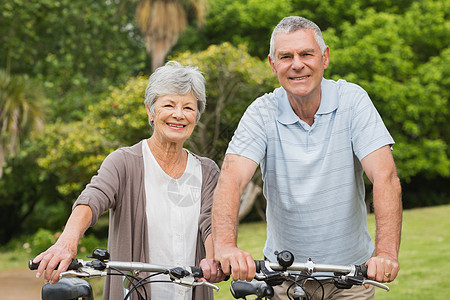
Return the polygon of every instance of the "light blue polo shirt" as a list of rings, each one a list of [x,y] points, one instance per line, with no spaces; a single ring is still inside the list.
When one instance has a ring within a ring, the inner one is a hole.
[[[367,261],[374,251],[374,245],[368,232],[366,218],[365,193],[362,167],[360,161],[367,155],[383,146],[395,144],[368,95],[361,87],[343,80],[335,81],[323,79],[321,84],[322,98],[312,126],[301,120],[293,111],[283,88],[277,88],[272,93],[261,96],[250,105],[243,116],[226,152],[226,153],[242,155],[260,164],[264,183],[263,191],[267,201],[267,238],[263,253],[269,260],[276,261],[274,251],[288,250],[293,252],[296,262],[304,262],[311,257],[315,263],[342,264],[358,264]]]

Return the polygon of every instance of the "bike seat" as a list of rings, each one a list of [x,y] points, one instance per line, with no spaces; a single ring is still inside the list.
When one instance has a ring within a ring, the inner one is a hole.
[[[53,284],[48,283],[43,286],[42,291],[42,300],[69,300],[82,298],[84,300],[93,300],[92,288],[89,283],[85,280],[78,278],[61,278],[57,283]]]

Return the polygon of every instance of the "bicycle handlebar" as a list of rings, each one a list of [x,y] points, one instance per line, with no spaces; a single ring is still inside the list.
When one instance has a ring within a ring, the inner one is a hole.
[[[305,272],[307,273],[328,272],[341,273],[345,274],[354,273],[360,270],[362,277],[367,277],[367,266],[363,264],[364,265],[343,265],[321,264],[316,264],[309,260],[305,263],[294,263],[288,267],[284,267],[278,263],[261,260],[255,260],[256,268],[256,272],[259,273],[263,264],[268,267],[274,271],[284,271],[284,270]]]
[[[250,282],[244,281],[238,281],[231,283],[230,290],[234,298],[238,299],[250,295],[256,295],[258,299],[273,296],[273,290],[272,286],[278,285],[286,281],[294,282],[297,285],[302,286],[303,282],[309,278],[320,279],[320,278],[331,279],[336,287],[342,289],[347,289],[354,285],[361,285],[370,284],[389,291],[389,287],[379,282],[367,279],[367,265],[344,265],[316,264],[310,259],[305,263],[294,263],[293,254],[287,251],[283,251],[279,253],[275,252],[278,262],[271,262],[263,260],[255,260],[256,270],[255,281]],[[332,273],[335,275],[325,275],[322,273]],[[313,275],[316,273],[321,273],[323,274]]]
[[[187,267],[160,265],[138,262],[109,261],[109,253],[107,257],[97,257],[94,250],[94,255],[87,257],[98,258],[95,260],[86,261],[79,259],[73,259],[66,271],[60,274],[60,278],[69,278],[73,277],[84,278],[94,278],[109,275],[105,270],[115,270],[121,272],[131,272],[135,274],[142,272],[161,273],[169,275],[171,281],[177,284],[187,286],[204,286],[218,290],[220,288],[215,285],[208,282],[198,282],[197,280],[203,277],[203,273],[200,267],[193,266]],[[30,270],[34,270],[38,269],[40,263],[34,263],[33,260],[29,260],[28,266]],[[59,264],[54,268],[57,269]]]

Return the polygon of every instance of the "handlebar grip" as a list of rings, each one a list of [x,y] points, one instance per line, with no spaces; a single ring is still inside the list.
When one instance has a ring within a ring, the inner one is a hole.
[[[362,274],[361,275],[365,278],[367,278],[367,272],[368,268],[367,265],[363,264],[361,265],[360,266],[360,270]]]
[[[70,264],[67,269],[68,270],[76,270],[81,267],[82,267],[82,263],[76,259],[72,259],[71,263]],[[40,264],[40,262],[36,263],[34,263],[32,259],[28,261],[28,266],[30,270],[37,270]],[[59,262],[55,268],[55,270],[59,268]]]
[[[261,268],[263,268],[260,266],[264,265],[265,261],[263,260],[254,260],[256,268],[256,273],[257,273],[261,272]]]
[[[203,273],[201,268],[196,266],[191,266],[191,271],[192,275],[196,278],[200,278],[204,277]]]
[[[32,259],[30,259],[28,263],[28,266],[30,270],[37,270],[39,266],[40,263],[34,263]]]
[[[238,280],[231,283],[230,290],[232,295],[235,299],[244,298],[249,295],[256,295],[259,299],[263,297],[267,297],[271,298],[274,294],[273,288],[262,281],[250,281],[252,282],[242,281]]]

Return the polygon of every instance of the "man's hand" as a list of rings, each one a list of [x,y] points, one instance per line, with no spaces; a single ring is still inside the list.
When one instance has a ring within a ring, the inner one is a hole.
[[[400,268],[398,260],[385,255],[378,255],[370,258],[366,264],[368,267],[367,275],[369,279],[384,283],[393,281],[396,277],[398,273]]]
[[[216,248],[215,252],[216,260],[220,262],[223,272],[227,275],[231,275],[234,281],[239,280],[243,280],[250,281],[254,278],[256,270],[256,266],[252,257],[249,253],[236,247],[230,246],[228,247],[220,247]]]

